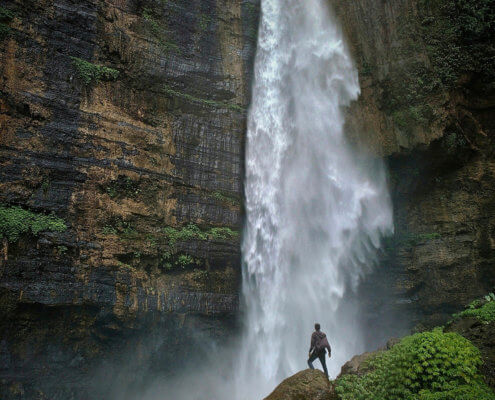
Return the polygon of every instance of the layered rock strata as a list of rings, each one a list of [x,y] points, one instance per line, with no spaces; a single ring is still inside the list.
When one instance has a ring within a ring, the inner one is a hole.
[[[495,47],[495,7],[493,2],[467,1],[463,2],[407,0],[384,2],[365,0],[346,2],[331,0],[332,4],[345,32],[359,70],[362,95],[349,111],[347,129],[352,140],[370,149],[375,155],[384,157],[390,169],[390,183],[395,215],[395,235],[386,242],[386,254],[374,276],[365,285],[364,292],[369,294],[368,318],[372,320],[370,337],[381,333],[382,342],[388,336],[403,333],[416,324],[434,325],[444,323],[450,314],[475,298],[487,293],[495,283],[495,193],[494,144],[495,110]],[[394,332],[401,317],[404,327]]]
[[[193,352],[195,337],[224,341],[234,327],[234,317],[237,311],[240,270],[239,244],[241,215],[243,143],[259,6],[256,1],[225,0],[126,1],[18,0],[0,2],[0,203],[7,207],[17,206],[44,215],[52,213],[66,221],[66,232],[25,233],[15,242],[4,237],[0,265],[0,398],[15,398],[107,398],[115,374],[100,380],[101,385],[91,385],[95,371],[111,365],[131,365],[131,386],[151,367],[169,373]]]

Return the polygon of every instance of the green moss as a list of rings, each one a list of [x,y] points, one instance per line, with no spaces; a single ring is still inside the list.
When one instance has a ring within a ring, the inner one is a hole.
[[[12,206],[0,205],[0,238],[7,238],[8,241],[13,242],[18,240],[21,235],[29,232],[35,235],[43,231],[48,231],[61,232],[68,229],[64,220],[53,215],[47,215],[30,211],[17,206]]]
[[[474,317],[487,324],[495,321],[495,293],[491,293],[482,299],[473,301],[465,310],[459,313],[454,315],[455,320],[456,319],[464,317]]]
[[[391,116],[398,127],[409,132],[416,126],[428,126],[437,116],[431,111],[443,103],[445,94],[458,85],[459,79],[467,74],[479,74],[479,78],[488,85],[495,80],[495,49],[493,45],[493,26],[495,26],[495,13],[492,0],[420,0],[417,9],[408,8],[401,18],[401,26],[398,31],[400,47],[396,51],[395,67],[388,75],[388,79],[381,82],[381,86],[384,90],[381,107]],[[370,60],[364,60],[361,73],[366,75],[366,65]]]
[[[188,225],[179,229],[169,226],[163,228],[163,231],[166,235],[172,248],[176,245],[177,242],[185,242],[193,239],[205,241],[210,239],[225,240],[239,237],[239,232],[233,230],[227,227],[214,227],[206,230],[202,230],[197,226],[193,224],[188,224]]]
[[[212,22],[212,18],[211,17],[207,15],[201,14],[198,21],[198,25],[200,30],[202,31],[206,31]]]
[[[12,28],[7,24],[9,23],[14,19],[15,15],[13,12],[5,8],[1,7],[0,8],[0,41],[2,41],[11,35],[12,31]]]
[[[106,235],[113,235],[117,234],[117,232],[116,228],[110,225],[105,225],[102,230],[102,233]]]
[[[425,125],[428,121],[426,107],[422,105],[420,106],[413,106],[398,110],[392,113],[392,117],[397,125],[402,128],[407,128],[412,125]]]
[[[234,206],[238,206],[240,205],[240,201],[237,197],[231,196],[233,195],[223,193],[219,191],[217,191],[212,194],[213,199],[214,198],[218,201],[223,203],[227,203]]]
[[[106,235],[118,235],[121,240],[134,240],[139,238],[139,234],[130,221],[124,221],[122,218],[118,217],[116,218],[112,218],[102,229],[102,233]]]
[[[0,23],[0,41],[2,41],[9,37],[12,31],[12,29],[7,25],[3,23]]]
[[[115,69],[99,65],[94,64],[82,59],[75,57],[70,57],[72,61],[72,65],[76,68],[79,78],[87,85],[93,84],[97,84],[100,80],[107,81],[112,81],[117,79],[119,75],[119,71]]]
[[[346,375],[336,381],[336,389],[342,400],[412,400],[420,399],[427,400],[448,398],[448,393],[460,392],[469,395],[475,393],[487,393],[485,399],[494,400],[495,396],[484,384],[479,368],[482,364],[480,352],[471,342],[456,333],[444,333],[440,327],[432,331],[420,333],[406,337],[391,349],[377,354],[368,361],[365,366],[368,372],[362,376]],[[465,397],[466,399],[475,400],[477,397]]]
[[[173,270],[178,268],[183,269],[187,267],[194,266],[200,266],[202,263],[200,259],[195,258],[191,255],[182,253],[180,254],[174,254],[170,252],[164,252],[161,257],[162,267],[168,270]]]
[[[422,234],[412,233],[398,234],[394,236],[389,237],[384,240],[384,247],[388,249],[399,247],[409,247],[416,246],[419,244],[441,238],[441,234],[434,232],[432,233],[420,233]]]
[[[214,227],[216,228],[211,228],[208,232],[208,236],[214,239],[219,240],[226,240],[239,237],[239,232],[233,230],[227,227]]]
[[[3,7],[0,7],[0,22],[9,22],[15,18],[15,14],[14,12]]]
[[[63,245],[59,245],[58,247],[57,245],[57,252],[60,254],[64,254],[66,253],[68,249],[67,247]]]
[[[128,176],[120,175],[117,179],[109,182],[104,188],[105,192],[112,198],[125,197],[134,198],[138,196],[141,192],[138,182],[134,181]]]
[[[144,20],[147,24],[153,37],[156,39],[161,49],[166,53],[170,52],[181,53],[179,46],[169,37],[167,37],[166,31],[166,27],[159,23],[155,18],[151,9],[145,8],[143,11],[142,16]]]
[[[244,112],[245,110],[243,107],[236,104],[225,101],[218,101],[196,97],[186,93],[181,92],[174,90],[167,86],[163,86],[163,91],[167,94],[173,97],[181,98],[190,102],[203,104],[212,107],[224,109],[228,109],[239,112]]]

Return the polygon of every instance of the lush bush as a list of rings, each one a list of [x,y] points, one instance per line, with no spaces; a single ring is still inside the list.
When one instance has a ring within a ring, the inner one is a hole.
[[[495,398],[493,391],[486,386],[482,384],[478,384],[476,385],[465,385],[457,387],[451,390],[439,392],[424,391],[420,393],[419,400],[494,400]]]
[[[486,397],[480,397],[495,400],[495,397],[483,383],[479,370],[482,362],[479,350],[466,339],[456,333],[445,333],[438,328],[430,332],[419,333],[405,338],[391,349],[380,353],[368,361],[366,367],[370,371],[361,377],[354,375],[347,375],[337,380],[337,391],[343,400],[415,400],[419,398],[425,400],[456,398],[448,395],[459,391],[459,399],[478,399],[474,393],[487,393]]]
[[[65,231],[67,227],[63,219],[59,218],[54,215],[48,215],[32,212],[16,206],[11,207],[3,205],[0,205],[0,238],[6,238],[11,242],[17,241],[22,234],[30,232],[35,235],[42,231]]]
[[[111,81],[117,79],[119,75],[119,71],[118,70],[103,66],[94,64],[82,59],[75,57],[71,57],[72,63],[76,69],[78,73],[79,78],[87,85],[93,83],[97,83],[101,80]]]
[[[454,315],[454,318],[468,317],[472,317],[477,318],[485,323],[489,323],[495,321],[495,293],[491,293],[482,299],[473,301],[466,309],[460,313]]]

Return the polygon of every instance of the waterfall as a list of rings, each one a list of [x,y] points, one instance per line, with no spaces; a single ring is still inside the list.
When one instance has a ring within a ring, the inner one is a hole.
[[[327,0],[262,0],[262,14],[258,41],[251,109],[249,115],[246,154],[246,225],[243,243],[243,295],[245,306],[245,331],[239,351],[236,375],[237,399],[259,399],[268,394],[283,378],[305,368],[310,337],[315,321],[320,323],[333,348],[332,358],[328,362],[330,374],[335,377],[343,363],[363,348],[358,304],[346,298],[370,269],[382,235],[392,230],[392,212],[383,168],[352,149],[344,136],[344,107],[357,97],[360,91],[357,73],[346,47],[341,30],[328,9]]]

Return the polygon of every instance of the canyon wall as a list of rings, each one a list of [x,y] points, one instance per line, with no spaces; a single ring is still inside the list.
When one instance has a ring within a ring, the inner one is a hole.
[[[74,399],[111,398],[120,384],[119,398],[124,398],[154,374],[170,376],[208,351],[208,345],[228,341],[236,327],[240,273],[240,232],[242,213],[243,145],[260,1],[238,0],[0,0],[0,297],[0,398],[5,399]],[[347,130],[352,140],[365,146],[388,162],[397,233],[386,240],[385,250],[375,272],[362,287],[370,328],[370,341],[421,324],[439,324],[469,301],[489,291],[495,284],[495,196],[495,163],[494,6],[492,1],[358,0],[352,1],[330,0],[344,29],[359,70],[362,95],[349,109]]]
[[[385,253],[376,272],[363,288],[374,297],[368,308],[370,319],[378,318],[383,322],[373,329],[380,331],[393,330],[394,321],[387,327],[386,320],[402,318],[406,329],[415,326],[442,324],[453,313],[475,298],[490,291],[495,284],[495,135],[495,4],[489,1],[397,0],[390,2],[371,0],[342,1],[331,0],[341,22],[360,72],[362,95],[349,111],[347,128],[352,140],[364,143],[375,154],[384,157],[389,167],[395,219],[395,236],[385,241]],[[375,293],[387,293],[391,296],[381,299]]]
[[[240,234],[242,211],[243,142],[259,11],[258,1],[224,0],[86,0],[0,1],[0,241],[0,398],[58,399],[111,398],[115,386],[121,385],[123,395],[150,373],[172,374],[195,355],[200,357],[210,342],[225,341],[235,329],[240,275]],[[37,229],[32,221],[51,215],[61,229]]]

